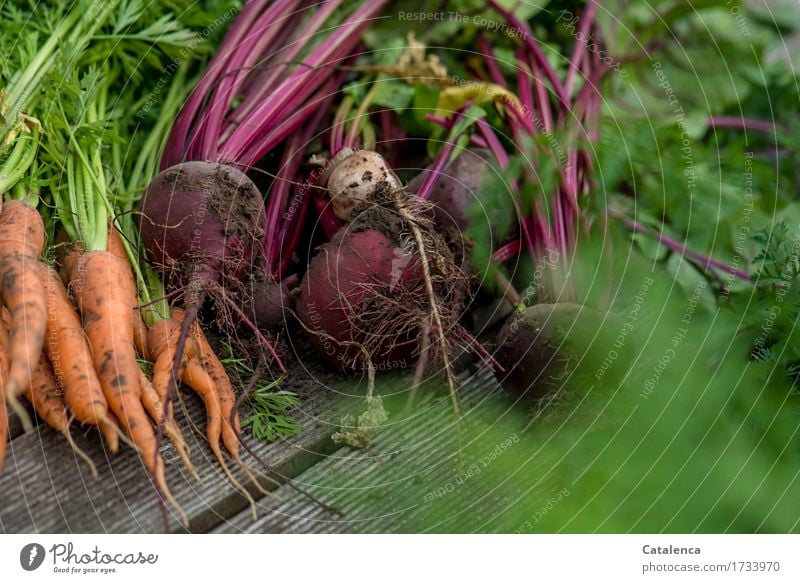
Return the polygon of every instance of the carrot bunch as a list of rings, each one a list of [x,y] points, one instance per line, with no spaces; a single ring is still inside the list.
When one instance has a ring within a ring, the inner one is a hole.
[[[53,281],[49,267],[39,261],[45,240],[45,230],[41,216],[31,203],[20,200],[12,200],[5,202],[0,213],[0,291],[3,303],[3,317],[0,323],[0,384],[3,388],[0,403],[0,470],[4,462],[8,428],[6,404],[15,411],[26,429],[33,426],[29,415],[18,399],[23,395],[33,406],[38,415],[48,424],[66,436],[73,448],[78,450],[68,433],[72,415],[84,423],[100,426],[112,450],[118,449],[118,432],[116,424],[108,415],[105,397],[92,382],[92,371],[81,365],[81,355],[85,361],[89,353],[85,345],[80,322],[57,276]],[[52,362],[57,363],[55,372]]]
[[[31,203],[20,200],[11,200],[4,203],[0,217],[0,291],[4,305],[0,336],[0,380],[3,396],[0,437],[0,469],[4,460],[8,422],[5,404],[15,411],[26,429],[32,426],[31,418],[18,399],[23,395],[33,406],[36,412],[46,423],[65,435],[73,447],[77,449],[69,436],[69,427],[73,419],[99,427],[111,451],[118,451],[119,429],[116,421],[109,412],[107,398],[101,388],[91,361],[91,349],[86,340],[81,321],[58,275],[47,265],[39,260],[45,242],[45,231],[42,217]]]
[[[7,405],[17,412],[26,428],[33,424],[28,413],[18,400],[22,395],[31,404],[38,418],[64,435],[71,447],[96,471],[93,463],[71,438],[70,427],[74,422],[97,427],[111,453],[118,452],[121,434],[136,447],[158,490],[180,511],[166,484],[163,460],[158,450],[158,429],[160,425],[190,472],[197,478],[183,435],[173,416],[171,388],[179,379],[200,396],[207,410],[207,437],[211,450],[231,482],[249,498],[247,490],[235,479],[226,462],[223,445],[235,463],[245,469],[258,487],[258,481],[242,462],[239,453],[240,422],[235,409],[236,398],[230,378],[198,325],[194,325],[184,354],[176,359],[176,349],[183,313],[177,309],[163,317],[151,309],[149,329],[143,321],[134,271],[118,231],[109,225],[106,232],[107,250],[89,249],[76,243],[63,259],[62,274],[40,260],[30,241],[44,241],[44,227],[40,214],[28,203],[14,200],[6,202],[0,215],[0,286],[4,306],[0,329],[0,384],[4,393],[0,401],[0,469],[4,458],[8,429]],[[139,363],[139,358],[153,359],[153,375],[150,379]],[[177,376],[173,375],[173,360],[181,362]]]
[[[70,431],[77,425],[95,427],[109,453],[117,453],[121,442],[135,447],[159,494],[181,512],[167,485],[160,435],[169,439],[190,474],[198,477],[189,457],[186,440],[172,413],[173,387],[183,380],[200,395],[208,411],[208,439],[215,457],[232,483],[245,492],[230,471],[226,457],[244,468],[239,455],[239,424],[232,385],[200,329],[195,325],[185,356],[175,355],[174,320],[165,302],[150,302],[150,281],[145,279],[146,267],[137,261],[132,215],[144,187],[156,172],[168,129],[192,86],[187,76],[194,63],[184,58],[167,91],[159,93],[158,118],[143,141],[136,142],[139,155],[130,163],[123,148],[132,142],[143,121],[128,114],[148,101],[156,78],[128,70],[125,41],[138,42],[137,27],[145,27],[155,38],[168,37],[170,41],[150,47],[154,62],[185,45],[196,49],[197,38],[168,12],[167,2],[156,0],[131,23],[119,28],[114,11],[93,11],[96,0],[79,0],[53,9],[55,28],[46,35],[31,37],[22,52],[12,55],[0,75],[0,347],[0,472],[6,457],[10,414],[15,414],[27,431],[37,419],[57,430],[96,473],[94,462],[74,443]],[[175,371],[163,364],[165,352],[185,363],[185,370]],[[64,233],[57,244],[48,247],[48,233]],[[114,43],[96,32],[114,27]],[[158,304],[158,310],[141,310],[140,304]],[[153,378],[148,375],[148,359],[155,362]],[[58,263],[43,259],[58,256]],[[124,95],[114,91],[125,86]]]
[[[124,238],[115,226],[115,218],[122,224],[131,202],[114,191],[135,192],[142,187],[132,181],[149,179],[147,171],[133,174],[130,185],[118,180],[124,174],[107,133],[97,133],[96,127],[109,123],[113,71],[89,94],[82,96],[82,118],[68,119],[69,103],[59,106],[64,119],[50,125],[43,139],[45,161],[55,172],[50,189],[56,224],[64,233],[59,271],[39,260],[45,246],[45,225],[34,205],[10,200],[0,215],[0,293],[9,313],[8,332],[7,370],[0,371],[5,401],[30,428],[27,411],[17,402],[20,395],[28,396],[39,417],[65,435],[74,448],[68,429],[73,422],[97,427],[110,453],[117,452],[121,439],[135,447],[159,494],[182,514],[167,485],[164,460],[160,452],[162,434],[168,438],[191,475],[199,477],[188,455],[186,440],[172,413],[177,384],[182,381],[200,396],[207,410],[207,438],[213,453],[231,483],[253,502],[248,491],[233,476],[226,455],[261,488],[253,473],[242,463],[239,452],[240,427],[232,383],[199,327],[195,324],[183,355],[176,355],[182,312],[171,312],[163,298],[163,287],[146,265],[135,260],[135,232],[129,228]],[[154,140],[140,152],[140,157],[158,159],[161,142]],[[152,378],[139,362],[152,361]],[[184,96],[176,92],[172,101],[177,109]],[[136,167],[155,168],[144,158]]]

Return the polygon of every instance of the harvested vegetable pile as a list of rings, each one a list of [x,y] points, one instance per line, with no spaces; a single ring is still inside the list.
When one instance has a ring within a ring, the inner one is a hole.
[[[60,22],[44,39],[32,30],[29,44],[36,50],[11,52],[3,103],[3,170],[5,199],[0,216],[4,316],[0,328],[3,397],[0,424],[0,468],[4,459],[8,426],[7,404],[28,429],[33,421],[18,399],[24,396],[32,405],[36,416],[61,433],[94,472],[94,462],[76,446],[69,431],[74,422],[97,426],[111,454],[117,452],[121,442],[136,448],[158,492],[187,521],[182,509],[170,493],[159,445],[163,435],[168,437],[190,474],[198,476],[188,456],[186,442],[172,412],[177,377],[201,397],[207,412],[207,436],[212,452],[232,484],[252,501],[249,491],[231,474],[221,448],[223,444],[232,461],[250,476],[256,489],[262,488],[254,473],[240,460],[238,402],[228,373],[199,326],[165,303],[163,286],[148,263],[140,262],[138,236],[130,216],[164,147],[165,130],[188,94],[187,74],[204,53],[196,48],[199,37],[160,5],[128,2],[113,15],[89,1],[51,8],[43,14],[42,23]],[[146,137],[132,137],[154,98],[155,73],[181,55],[191,55],[174,72],[174,78]],[[131,53],[144,43],[151,48],[147,65],[132,59]],[[6,6],[8,24],[27,15]],[[200,12],[182,14],[184,21],[202,20]],[[124,152],[124,145],[139,144],[138,151]],[[125,85],[124,95],[113,92]],[[129,116],[138,109],[139,120]]]
[[[302,430],[289,411],[301,401],[281,385],[309,356],[296,345],[309,345],[316,358],[344,378],[367,379],[366,411],[345,417],[334,441],[366,449],[388,417],[380,391],[380,374],[395,370],[404,378],[406,410],[443,384],[458,426],[461,422],[459,371],[488,369],[536,424],[567,423],[599,395],[628,395],[642,361],[656,371],[644,381],[648,399],[675,355],[684,354],[695,313],[725,313],[732,322],[741,366],[764,366],[778,401],[796,403],[800,364],[796,328],[800,307],[798,292],[797,100],[768,100],[769,94],[797,93],[797,73],[780,53],[781,35],[800,34],[800,20],[784,15],[779,23],[752,7],[750,47],[738,46],[736,15],[725,0],[712,0],[691,11],[670,0],[645,11],[624,1],[528,2],[453,0],[444,4],[462,19],[439,19],[424,28],[396,16],[435,14],[401,1],[216,0],[175,13],[171,0],[119,0],[110,11],[98,0],[56,1],[47,7],[3,3],[0,35],[5,38],[0,97],[0,388],[0,471],[3,465],[12,415],[28,431],[38,419],[56,430],[93,472],[96,462],[72,438],[77,426],[96,434],[110,453],[133,447],[151,478],[163,512],[189,522],[166,477],[165,451],[175,452],[186,475],[200,480],[176,406],[192,392],[206,411],[203,432],[214,465],[253,510],[276,472],[252,468],[242,430],[266,440],[287,438]],[[634,341],[650,286],[667,278],[691,305],[668,349],[655,355]],[[734,76],[720,73],[726,50],[742,63]],[[627,265],[647,282],[631,300]],[[704,30],[721,39],[720,52],[710,51]]]

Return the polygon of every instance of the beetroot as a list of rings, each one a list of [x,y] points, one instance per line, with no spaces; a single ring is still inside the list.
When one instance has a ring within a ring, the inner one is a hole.
[[[270,281],[261,270],[257,270],[252,278],[251,286],[246,295],[248,301],[243,309],[257,327],[261,330],[270,330],[285,324],[287,313],[291,308],[291,300],[288,290],[283,284]]]
[[[456,228],[461,232],[466,231],[471,224],[467,209],[481,200],[480,189],[482,180],[494,170],[488,161],[492,154],[484,148],[464,151],[446,167],[445,172],[436,178],[428,197],[429,202],[435,204],[434,221],[439,228]],[[426,173],[422,172],[412,179],[408,186],[409,192],[416,193],[425,180]]]
[[[484,277],[488,272],[490,259],[494,259],[501,263],[508,258],[504,255],[509,242],[517,233],[518,227],[511,217],[503,217],[506,209],[497,209],[498,199],[497,193],[486,191],[487,187],[492,189],[503,183],[497,180],[498,169],[489,162],[493,153],[486,149],[476,148],[461,151],[456,158],[447,164],[442,159],[447,152],[440,153],[432,164],[409,182],[408,190],[424,198],[434,206],[433,217],[435,228],[446,237],[463,269]],[[499,256],[492,258],[492,252],[501,250]],[[508,208],[509,202],[502,199],[502,206]],[[497,282],[500,290],[505,288]],[[480,252],[474,253],[476,246]]]
[[[381,308],[394,307],[389,305],[381,306],[382,294],[422,292],[418,264],[413,255],[403,251],[386,236],[374,229],[357,232],[342,230],[314,256],[301,286],[297,304],[297,315],[303,325],[311,331],[309,338],[319,353],[330,363],[343,370],[356,368],[363,364],[363,354],[357,345],[341,343],[358,342],[366,347],[376,368],[405,368],[417,348],[415,323],[399,321]],[[380,321],[387,315],[391,320]]]
[[[515,398],[534,402],[564,396],[566,387],[580,387],[587,390],[602,383],[613,382],[626,372],[631,357],[624,346],[615,348],[615,338],[624,327],[616,316],[586,306],[568,303],[534,305],[508,319],[498,334],[495,357],[505,372],[499,376],[503,387]],[[603,353],[604,349],[613,356],[614,366],[607,375],[602,360],[597,362],[597,353]]]
[[[433,230],[429,206],[388,182],[382,180],[366,200],[354,208],[351,222],[322,247],[312,261],[302,283],[297,303],[297,314],[311,341],[327,361],[343,370],[362,370],[371,364],[378,370],[406,367],[418,359],[424,364],[414,369],[417,378],[427,362],[440,360],[450,374],[448,350],[459,341],[465,341],[465,332],[458,324],[465,298],[466,278],[456,264],[451,251],[442,237]]]
[[[223,284],[225,277],[239,277],[251,271],[259,252],[260,240],[264,232],[263,200],[257,188],[245,174],[228,165],[193,161],[179,164],[161,172],[150,184],[142,201],[141,237],[152,261],[163,268],[172,285],[199,285],[203,287],[211,283]]]
[[[262,270],[260,241],[264,234],[265,217],[263,200],[257,188],[246,175],[229,165],[192,161],[178,164],[163,171],[152,180],[144,196],[140,224],[141,237],[153,263],[160,266],[172,287],[183,288],[184,318],[176,352],[181,355],[190,329],[206,297],[210,295],[224,303],[224,313],[232,312],[260,338],[281,370],[285,370],[273,347],[240,305],[256,305],[253,300],[241,300],[251,297],[243,284],[252,273]]]

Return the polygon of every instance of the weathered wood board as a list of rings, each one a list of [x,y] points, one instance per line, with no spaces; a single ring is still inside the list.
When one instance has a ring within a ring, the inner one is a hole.
[[[519,477],[519,489],[504,489],[502,494],[475,490],[468,480],[489,479],[489,471],[480,476],[479,455],[473,444],[464,443],[467,428],[494,425],[511,435],[524,431],[518,409],[502,391],[493,376],[486,371],[462,374],[459,392],[463,415],[457,423],[446,389],[426,391],[412,410],[401,413],[397,403],[405,403],[410,379],[399,376],[379,377],[378,392],[392,402],[390,420],[377,432],[372,446],[365,451],[335,444],[331,437],[346,412],[358,416],[364,409],[365,384],[331,380],[336,376],[294,378],[292,387],[304,401],[293,415],[306,429],[295,438],[271,444],[245,439],[256,455],[292,481],[290,485],[261,480],[264,487],[275,492],[268,496],[258,491],[239,468],[232,473],[256,500],[257,519],[253,518],[251,504],[227,480],[197,428],[204,427],[204,413],[200,401],[189,394],[175,413],[191,449],[190,456],[201,478],[194,481],[167,443],[161,448],[168,465],[167,478],[172,492],[190,518],[188,528],[179,523],[177,514],[168,506],[168,532],[454,532],[495,530],[492,521],[514,506],[514,496],[540,497],[543,504],[561,485],[546,456],[533,457]],[[161,506],[139,457],[129,448],[109,457],[94,429],[75,435],[76,441],[95,461],[100,476],[93,478],[86,464],[73,453],[60,435],[41,425],[24,434],[18,426],[10,443],[6,468],[0,479],[5,501],[0,506],[0,532],[62,533],[105,532],[149,533],[165,531]],[[254,459],[244,455],[251,468],[257,465]],[[317,502],[299,491],[313,495]]]
[[[544,453],[532,457],[516,475],[502,474],[506,480],[519,482],[501,490],[486,484],[488,459],[475,453],[482,450],[462,441],[476,436],[466,427],[475,422],[508,424],[509,435],[526,430],[518,415],[502,418],[503,412],[514,406],[487,371],[464,379],[460,391],[464,414],[461,431],[455,422],[446,393],[438,395],[439,402],[420,407],[414,415],[389,424],[379,432],[369,450],[339,449],[298,476],[295,482],[338,511],[303,502],[298,494],[283,485],[277,491],[281,501],[263,500],[263,514],[255,522],[245,511],[221,523],[211,532],[220,533],[262,532],[321,533],[347,532],[360,533],[389,532],[454,532],[495,531],[495,520],[505,512],[514,512],[517,497],[524,496],[536,506],[543,506],[562,487],[556,462]],[[490,441],[482,451],[489,451],[496,445]],[[500,419],[486,419],[487,415],[499,415]],[[476,488],[478,480],[484,480],[480,488]]]
[[[108,454],[95,430],[75,431],[75,442],[93,459],[99,474],[97,478],[92,476],[88,466],[70,449],[62,436],[45,426],[37,426],[25,434],[15,424],[14,437],[9,443],[5,469],[0,478],[3,501],[0,505],[0,532],[10,533],[29,532],[51,533],[114,532],[148,533],[165,531],[162,508],[145,468],[133,450],[124,446],[114,457]],[[188,531],[205,532],[221,521],[249,507],[247,500],[226,479],[198,429],[204,427],[204,413],[200,401],[193,395],[185,395],[185,408],[176,407],[176,415],[190,449],[190,457],[200,476],[199,482],[187,472],[168,443],[160,448],[167,464],[167,480],[172,493],[190,518]],[[295,379],[292,387],[302,397],[302,404],[294,413],[294,418],[305,425],[305,430],[295,438],[271,444],[245,440],[259,458],[286,477],[293,477],[318,461],[336,447],[330,438],[343,412],[355,409],[363,403],[364,386],[353,386],[351,395],[323,380],[306,375],[304,379]],[[168,531],[187,531],[172,508],[168,507]],[[251,492],[258,491],[241,470],[232,468],[234,477]],[[246,463],[255,468],[258,463],[242,451]],[[264,478],[264,487],[273,488],[277,485]]]

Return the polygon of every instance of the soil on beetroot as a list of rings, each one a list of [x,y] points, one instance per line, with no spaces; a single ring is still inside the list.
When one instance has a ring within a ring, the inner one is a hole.
[[[433,244],[434,256],[442,258],[434,263],[434,267],[445,265],[455,272],[458,266],[465,277],[459,283],[463,286],[459,292],[462,296],[467,292],[467,288],[475,290],[476,283],[473,278],[468,278],[469,266],[466,262],[473,244],[463,237],[463,233],[450,222],[438,223],[436,206],[413,198],[412,191],[403,191],[402,198],[404,203],[414,208],[424,234],[429,235],[428,242]],[[384,182],[378,186],[370,202],[358,205],[354,210],[350,230],[356,232],[370,229],[379,231],[391,240],[413,246],[413,241],[407,241],[410,235],[404,220],[397,212],[395,199],[396,193]],[[464,298],[459,301],[463,306]]]
[[[368,367],[366,351],[373,366],[380,370],[387,368],[412,368],[423,350],[431,363],[438,362],[442,348],[433,330],[431,298],[427,290],[419,245],[421,240],[424,249],[432,288],[445,335],[452,337],[459,324],[468,293],[468,278],[456,263],[450,246],[433,228],[430,206],[402,190],[395,189],[385,182],[380,182],[368,201],[357,205],[351,221],[313,259],[301,286],[297,303],[297,312],[312,342],[327,361],[343,370],[364,370]]]
[[[374,230],[380,232],[391,241],[398,243],[403,233],[407,232],[407,227],[404,220],[395,209],[395,195],[393,190],[387,182],[383,181],[377,185],[370,201],[361,203],[355,206],[351,223],[347,228],[352,232],[359,232],[367,230]],[[421,219],[427,218],[421,213]]]
[[[455,299],[453,308],[463,308],[468,280],[466,273],[463,269],[463,259],[466,249],[462,238],[454,229],[439,229],[434,227],[434,206],[416,199],[407,191],[398,192],[390,188],[387,182],[382,182],[376,190],[371,201],[357,206],[349,229],[355,232],[366,230],[377,230],[402,249],[416,254],[417,249],[405,220],[396,210],[396,196],[400,198],[402,204],[414,209],[414,213],[418,217],[417,226],[423,233],[430,261],[431,275],[450,289],[440,288],[435,290],[445,299]]]
[[[164,270],[167,279],[171,286],[187,285],[196,274],[196,270],[206,265],[221,275],[236,276],[250,271],[264,234],[263,199],[255,186],[246,176],[230,166],[209,164],[201,162],[188,162],[165,171],[153,180],[143,200],[143,217],[140,222],[141,235],[150,252],[151,260]]]

